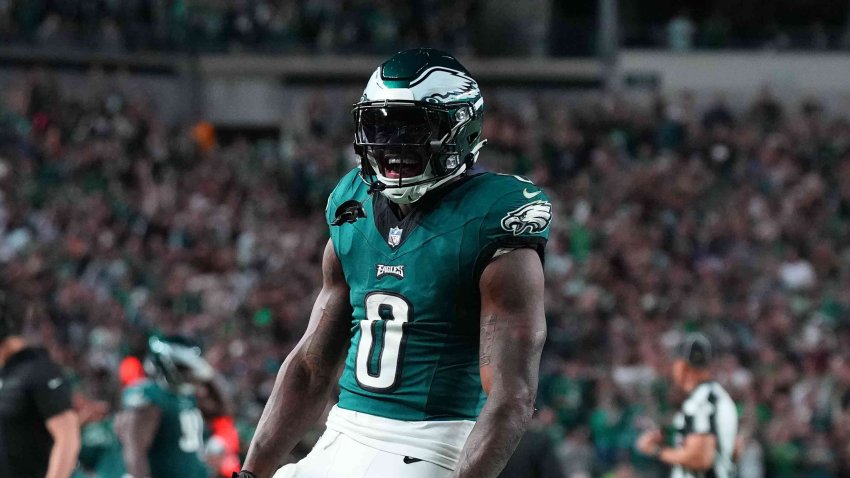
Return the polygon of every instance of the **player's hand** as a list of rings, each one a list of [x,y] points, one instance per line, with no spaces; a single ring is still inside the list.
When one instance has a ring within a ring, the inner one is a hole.
[[[641,434],[641,435],[636,442],[636,448],[642,453],[649,455],[654,455],[657,451],[663,441],[663,437],[660,430],[656,428],[657,429],[648,430]]]

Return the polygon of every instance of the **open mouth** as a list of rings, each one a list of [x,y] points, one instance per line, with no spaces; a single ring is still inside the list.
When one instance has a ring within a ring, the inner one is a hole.
[[[387,155],[384,159],[383,163],[384,167],[384,175],[389,178],[394,179],[409,178],[420,175],[424,172],[424,161],[413,155]]]

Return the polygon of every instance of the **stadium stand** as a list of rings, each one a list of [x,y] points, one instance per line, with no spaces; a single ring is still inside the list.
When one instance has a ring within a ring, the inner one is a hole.
[[[15,63],[0,79],[0,281],[36,303],[28,327],[74,375],[79,401],[96,400],[99,420],[117,402],[122,383],[140,378],[139,361],[148,332],[189,335],[201,341],[210,362],[229,384],[238,438],[225,422],[216,468],[232,469],[236,444],[246,449],[282,359],[303,331],[320,279],[321,246],[328,237],[322,211],[332,186],[354,163],[349,105],[302,74],[294,88],[302,104],[274,134],[251,134],[168,110],[181,81],[171,78],[165,99],[121,80],[130,71],[178,72],[183,56],[197,52],[318,54],[380,54],[423,42],[475,57],[482,42],[452,18],[459,7],[471,21],[485,21],[479,1],[416,1],[412,2],[310,1],[0,0],[0,64]],[[557,219],[546,257],[548,341],[544,356],[533,438],[549,437],[566,478],[664,476],[657,464],[633,451],[634,438],[649,423],[667,423],[679,398],[667,386],[666,352],[687,331],[702,330],[718,342],[720,380],[738,404],[741,421],[739,477],[850,477],[850,214],[850,111],[830,96],[813,96],[794,102],[765,90],[746,99],[698,101],[692,93],[654,94],[645,102],[612,93],[560,100],[522,90],[487,92],[486,146],[480,168],[527,175],[551,194]],[[682,50],[696,48],[847,49],[850,36],[839,2],[822,2],[805,15],[781,6],[763,13],[726,1],[716,10],[678,11],[678,5],[658,1],[658,12],[644,17],[624,3],[626,44]],[[585,12],[554,11],[564,26],[532,50],[552,54],[586,54],[593,49]],[[78,71],[89,68],[88,53],[119,58],[114,75],[98,70],[69,88],[53,69],[29,68],[41,62]],[[583,85],[600,86],[594,66],[575,70]],[[539,76],[561,77],[562,69],[542,69]],[[266,62],[263,55],[245,59],[246,65]],[[303,456],[312,446],[310,438],[296,451]],[[201,65],[215,71],[216,57]]]
[[[739,113],[721,101],[701,111],[686,96],[657,99],[645,109],[610,96],[604,103],[552,109],[528,100],[521,115],[512,103],[491,98],[485,136],[491,139],[483,167],[529,175],[552,192],[560,218],[547,255],[549,337],[535,426],[552,435],[570,477],[653,467],[630,448],[644,420],[662,420],[673,400],[664,384],[663,353],[683,331],[699,328],[720,340],[723,352],[720,376],[740,405],[743,434],[741,476],[789,476],[842,476],[850,472],[850,361],[840,352],[850,345],[849,255],[846,247],[850,234],[850,123],[845,116],[828,116],[815,100],[790,110],[770,96],[761,97]],[[203,340],[208,358],[232,385],[243,443],[247,443],[283,354],[302,331],[319,281],[319,248],[327,234],[321,216],[326,196],[337,177],[353,164],[343,109],[322,108],[302,120],[310,126],[282,147],[237,138],[223,145],[208,124],[165,127],[143,94],[113,88],[84,100],[69,99],[45,73],[19,77],[4,93],[0,116],[0,176],[2,232],[0,251],[4,281],[30,298],[50,297],[35,314],[42,338],[77,375],[81,392],[98,399],[114,400],[120,360],[134,349],[133,337],[146,330],[187,334]]]

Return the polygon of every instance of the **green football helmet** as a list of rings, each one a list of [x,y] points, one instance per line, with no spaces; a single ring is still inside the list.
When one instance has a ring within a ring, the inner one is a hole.
[[[418,200],[430,190],[437,188],[466,173],[476,161],[480,150],[486,141],[482,137],[484,102],[477,83],[466,69],[452,55],[433,49],[421,48],[399,52],[377,68],[372,75],[359,102],[354,105],[355,136],[354,149],[361,160],[360,175],[373,191],[378,190],[393,202],[400,204],[410,204]]]

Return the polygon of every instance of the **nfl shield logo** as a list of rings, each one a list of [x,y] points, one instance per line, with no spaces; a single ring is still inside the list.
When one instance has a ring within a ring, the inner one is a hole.
[[[389,229],[388,239],[388,243],[391,247],[395,247],[399,245],[401,241],[402,229],[397,227],[393,227]]]

